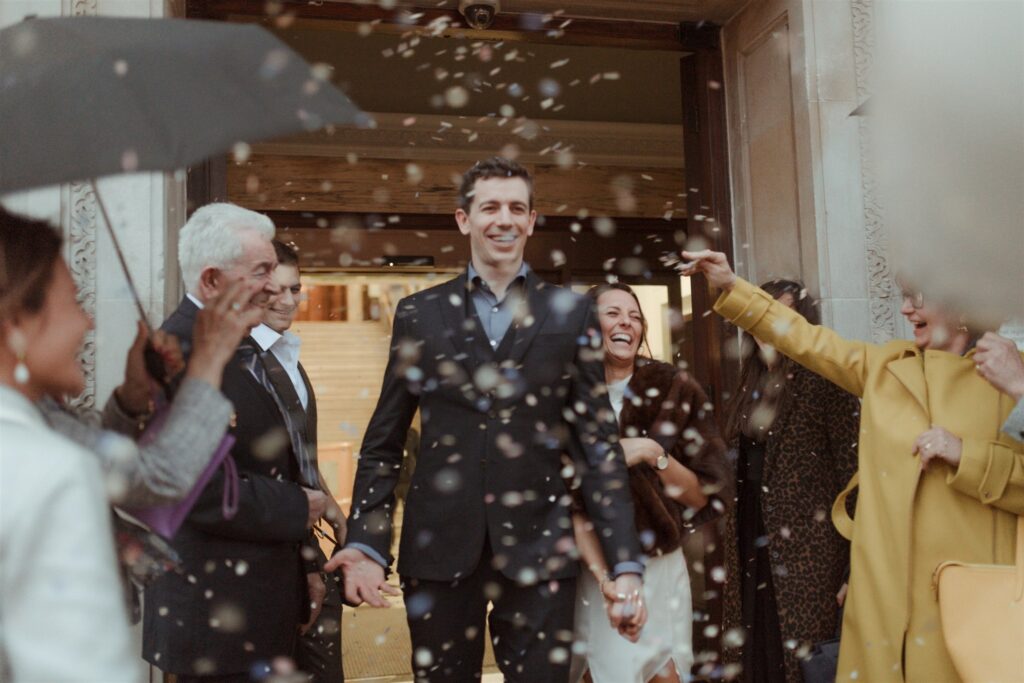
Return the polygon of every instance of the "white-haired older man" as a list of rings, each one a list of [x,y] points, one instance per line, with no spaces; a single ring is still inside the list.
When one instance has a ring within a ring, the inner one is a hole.
[[[258,350],[246,339],[224,371],[222,390],[235,407],[231,430],[236,440],[232,453],[240,475],[237,513],[229,519],[223,512],[225,477],[219,472],[205,489],[172,544],[183,560],[184,572],[165,574],[146,589],[143,652],[145,659],[164,671],[176,674],[179,683],[194,681],[239,683],[263,676],[272,659],[292,655],[299,624],[308,619],[307,563],[301,549],[311,541],[310,526],[325,513],[325,494],[301,486],[299,467],[288,437],[288,424],[275,395],[271,392]],[[179,338],[187,354],[196,312],[239,279],[251,292],[248,305],[264,307],[278,290],[271,277],[277,262],[272,242],[274,227],[268,217],[225,202],[201,207],[189,220],[179,236],[179,259],[188,294],[162,327]]]

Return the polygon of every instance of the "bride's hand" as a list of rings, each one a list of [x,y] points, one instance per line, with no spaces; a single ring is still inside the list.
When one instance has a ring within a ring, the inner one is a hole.
[[[626,437],[620,439],[620,443],[624,451],[627,467],[632,467],[636,465],[645,463],[653,466],[662,452],[661,448],[654,440],[644,437]]]

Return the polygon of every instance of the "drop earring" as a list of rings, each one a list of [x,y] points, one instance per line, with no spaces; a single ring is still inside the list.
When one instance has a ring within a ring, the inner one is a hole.
[[[21,385],[25,385],[29,381],[30,375],[28,367],[25,363],[26,349],[27,344],[21,332],[17,329],[12,329],[8,336],[8,346],[14,354],[17,361],[13,373],[13,378],[16,384]]]

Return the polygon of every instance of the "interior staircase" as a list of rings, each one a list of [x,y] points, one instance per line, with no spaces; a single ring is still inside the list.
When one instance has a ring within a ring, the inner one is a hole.
[[[333,494],[347,514],[349,507],[355,470],[355,456],[376,404],[387,362],[390,343],[390,327],[386,320],[358,322],[297,321],[292,329],[302,340],[301,359],[317,396],[319,458],[321,469]]]

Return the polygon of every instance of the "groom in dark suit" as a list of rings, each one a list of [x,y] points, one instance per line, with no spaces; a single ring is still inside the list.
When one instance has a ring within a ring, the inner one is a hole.
[[[571,651],[577,565],[564,471],[569,463],[581,479],[583,496],[620,595],[639,613],[642,566],[624,458],[617,442],[614,417],[604,389],[598,324],[587,301],[569,290],[545,284],[522,259],[536,220],[530,174],[516,163],[497,157],[476,164],[463,176],[456,219],[460,231],[470,239],[471,259],[466,272],[452,281],[404,298],[396,308],[391,353],[378,405],[365,434],[357,470],[347,544],[326,566],[344,568],[346,596],[352,603],[387,604],[380,593],[394,591],[384,581],[390,559],[392,513],[406,435],[417,408],[422,412],[422,442],[405,507],[398,564],[404,590],[417,681],[479,681],[487,607],[496,660],[507,681],[537,683],[566,681]]]

